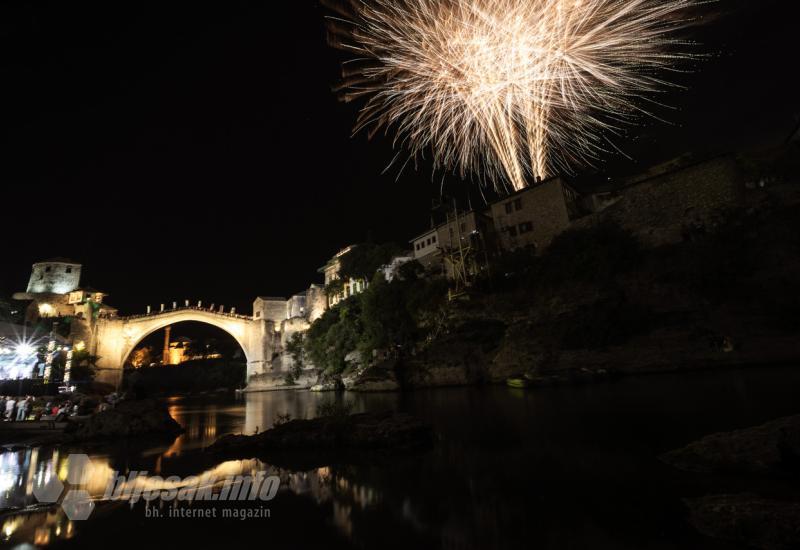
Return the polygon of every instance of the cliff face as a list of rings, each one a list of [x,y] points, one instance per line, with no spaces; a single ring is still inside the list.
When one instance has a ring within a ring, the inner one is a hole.
[[[614,372],[621,374],[796,361],[800,358],[800,259],[800,205],[764,202],[758,206],[729,215],[714,232],[655,248],[644,247],[618,226],[600,226],[569,235],[515,275],[514,280],[493,292],[474,292],[467,301],[450,303],[444,323],[425,341],[392,360],[361,371],[349,381],[351,390],[385,389],[501,382],[511,375],[524,373],[541,382],[583,381]]]

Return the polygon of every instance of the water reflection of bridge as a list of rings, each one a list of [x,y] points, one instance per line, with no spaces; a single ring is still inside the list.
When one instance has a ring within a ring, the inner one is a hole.
[[[72,460],[68,454],[57,450],[46,451],[37,448],[0,453],[0,510],[16,509],[22,512],[5,516],[0,525],[0,536],[11,545],[28,543],[41,547],[73,538],[83,530],[92,528],[92,522],[71,521],[59,505],[43,509],[30,508],[37,503],[33,489],[47,485],[54,478],[65,480]],[[345,535],[351,535],[353,527],[351,515],[354,505],[363,508],[375,504],[380,495],[371,488],[354,483],[327,467],[315,468],[305,471],[294,471],[277,468],[256,459],[224,461],[199,471],[179,472],[185,481],[177,483],[164,478],[176,472],[162,469],[162,459],[167,455],[160,455],[151,473],[136,478],[133,484],[147,491],[167,490],[189,482],[189,475],[212,481],[215,488],[227,478],[238,476],[255,475],[260,472],[280,478],[280,491],[312,499],[318,505],[333,502],[333,524]],[[102,455],[94,455],[82,485],[99,507],[104,505],[103,497],[111,483],[123,495],[130,483],[117,480],[117,471],[124,468],[113,459]],[[136,506],[145,507],[149,505],[141,499]],[[159,506],[157,499],[153,505]]]

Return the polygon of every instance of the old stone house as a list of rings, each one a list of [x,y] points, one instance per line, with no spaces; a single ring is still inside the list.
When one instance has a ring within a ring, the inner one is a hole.
[[[456,263],[465,262],[467,271],[474,273],[481,270],[485,264],[487,258],[495,254],[498,246],[491,218],[487,212],[471,210],[464,212],[453,212],[448,214],[447,220],[411,240],[414,258],[421,263],[430,274],[443,274],[451,278],[453,277]]]
[[[488,211],[496,232],[500,248],[506,252],[525,247],[540,249],[546,248],[555,237],[570,227],[571,220],[579,215],[578,205],[579,195],[562,177],[553,177],[532,185],[489,205]]]
[[[340,280],[341,258],[352,250],[357,245],[350,245],[343,248],[332,257],[325,265],[318,269],[318,272],[324,275],[325,288],[328,288],[333,283]],[[329,308],[352,296],[361,293],[366,289],[368,282],[360,279],[350,278],[342,283],[341,291],[334,293],[329,293],[327,299]]]

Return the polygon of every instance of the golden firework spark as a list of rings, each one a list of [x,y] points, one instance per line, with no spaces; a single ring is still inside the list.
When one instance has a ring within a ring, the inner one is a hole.
[[[661,76],[692,56],[688,46],[676,33],[687,25],[686,11],[703,0],[356,0],[332,5],[330,0],[326,3],[338,12],[329,25],[332,44],[350,52],[354,57],[343,65],[343,82],[335,89],[344,101],[367,98],[356,125],[356,131],[367,129],[371,135],[380,130],[396,132],[395,144],[409,151],[413,159],[431,149],[436,169],[455,170],[463,177],[469,174],[520,190],[532,178],[543,178],[578,165],[594,164],[613,147],[608,138],[644,116],[656,116],[645,106],[655,104],[654,95],[672,85]]]

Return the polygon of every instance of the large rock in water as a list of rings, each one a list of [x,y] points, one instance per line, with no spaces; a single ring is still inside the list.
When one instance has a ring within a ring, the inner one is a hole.
[[[173,437],[184,430],[170,415],[167,408],[160,402],[150,399],[134,401],[121,401],[115,408],[95,414],[84,420],[75,423],[74,427],[70,427],[69,434],[74,440],[84,440],[126,438],[163,435]]]
[[[293,420],[269,430],[252,436],[230,435],[221,438],[207,450],[211,452],[244,455],[258,455],[271,452],[333,452],[386,450],[399,451],[412,451],[429,447],[433,442],[433,432],[431,426],[406,414],[386,412],[324,417],[308,420]]]
[[[395,371],[397,367],[397,360],[388,360],[369,367],[359,374],[351,376],[342,377],[342,382],[346,390],[350,391],[371,392],[396,391],[400,389]]]
[[[800,470],[800,415],[775,420],[757,427],[709,435],[682,448],[668,452],[660,457],[664,462],[683,470],[710,473],[779,474]]]
[[[766,550],[779,550],[800,548],[800,504],[761,498],[751,494],[717,495],[685,500],[691,512],[691,521],[697,530],[708,536]]]

